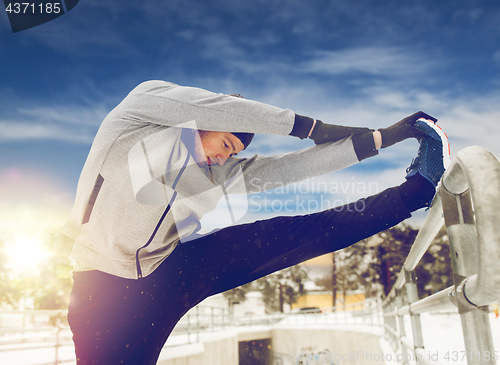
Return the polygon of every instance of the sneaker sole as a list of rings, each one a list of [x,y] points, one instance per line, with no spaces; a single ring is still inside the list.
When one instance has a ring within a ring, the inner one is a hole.
[[[426,118],[421,118],[416,121],[420,121],[423,122],[436,132],[440,138],[442,142],[443,154],[443,164],[446,170],[450,163],[450,159],[451,151],[447,136],[445,132],[436,124],[431,120],[425,119]]]

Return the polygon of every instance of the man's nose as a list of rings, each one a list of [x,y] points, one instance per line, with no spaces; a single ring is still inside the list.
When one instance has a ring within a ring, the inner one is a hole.
[[[225,163],[230,156],[230,153],[228,152],[224,153],[222,153],[217,156],[218,162],[221,166]]]

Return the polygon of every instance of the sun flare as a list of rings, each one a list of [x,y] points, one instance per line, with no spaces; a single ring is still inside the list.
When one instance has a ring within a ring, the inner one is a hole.
[[[50,254],[50,253],[43,249],[41,241],[38,237],[17,237],[17,238],[6,243],[5,251],[8,259],[8,266],[13,270],[20,273],[36,273],[37,271],[38,264],[42,263]]]

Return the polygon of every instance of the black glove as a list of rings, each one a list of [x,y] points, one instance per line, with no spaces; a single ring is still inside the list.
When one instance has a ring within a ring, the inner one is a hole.
[[[387,128],[379,129],[382,137],[382,148],[388,147],[394,144],[409,138],[417,138],[417,139],[426,137],[426,134],[413,126],[416,121],[421,118],[429,119],[437,123],[437,119],[421,111],[416,113],[403,119],[397,123]]]
[[[375,130],[369,128],[361,127],[350,127],[335,125],[326,124],[319,120],[317,120],[314,129],[311,134],[309,138],[313,140],[316,145],[328,142],[334,142],[345,138],[353,135],[362,134],[369,132],[373,132]]]

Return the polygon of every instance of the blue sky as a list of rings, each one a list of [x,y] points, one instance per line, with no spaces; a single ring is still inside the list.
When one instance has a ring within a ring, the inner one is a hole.
[[[408,1],[372,0],[300,1],[179,0],[155,1],[82,0],[71,12],[49,23],[15,34],[11,32],[6,13],[0,17],[0,221],[52,219],[58,222],[68,214],[76,189],[77,180],[94,136],[103,118],[136,84],[149,79],[161,79],[224,93],[240,93],[246,97],[278,106],[331,123],[376,128],[387,126],[418,110],[423,110],[435,116],[450,138],[452,154],[469,145],[481,145],[500,155],[500,43],[500,3],[496,1]],[[403,182],[405,170],[419,147],[415,141],[406,141],[348,170],[319,178],[329,184],[342,183],[344,191],[328,196],[342,203],[363,196],[363,191],[350,192],[348,183],[377,184],[377,190]],[[246,154],[274,154],[307,147],[313,144],[288,137],[258,136]]]

